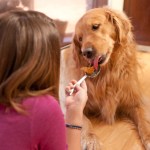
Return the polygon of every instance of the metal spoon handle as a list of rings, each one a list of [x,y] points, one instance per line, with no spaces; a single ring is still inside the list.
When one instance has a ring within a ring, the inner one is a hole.
[[[73,87],[69,92],[70,97],[73,93],[76,86],[77,85],[79,85],[86,79],[87,75],[85,74],[76,84],[75,83]]]

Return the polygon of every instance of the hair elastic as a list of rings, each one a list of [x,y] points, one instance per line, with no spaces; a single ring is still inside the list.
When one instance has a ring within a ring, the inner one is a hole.
[[[66,127],[72,129],[76,129],[81,130],[82,128],[82,126],[79,126],[70,124],[66,124]]]

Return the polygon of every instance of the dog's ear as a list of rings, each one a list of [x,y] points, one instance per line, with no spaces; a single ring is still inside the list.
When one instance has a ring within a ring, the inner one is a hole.
[[[106,16],[109,21],[115,26],[116,30],[116,42],[120,44],[121,45],[123,45],[127,43],[132,41],[133,39],[132,29],[133,29],[132,25],[129,19],[125,14],[126,13],[120,12],[118,12],[110,9],[106,9]]]
[[[73,57],[76,63],[76,66],[79,67],[80,65],[80,60],[81,48],[80,44],[77,39],[76,35],[74,35],[72,43],[73,51]]]

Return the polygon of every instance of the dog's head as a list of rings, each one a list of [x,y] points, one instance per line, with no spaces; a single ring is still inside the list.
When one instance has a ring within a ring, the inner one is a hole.
[[[107,8],[96,8],[89,11],[84,15],[82,17],[77,23],[75,28],[75,32],[73,40],[74,53],[76,62],[82,66],[86,66],[90,64],[95,66],[96,67],[100,64],[103,66],[108,63],[111,55],[115,49],[115,47],[121,46],[125,46],[133,39],[131,29],[132,27],[130,22],[126,15],[124,13],[118,12],[115,11]]]

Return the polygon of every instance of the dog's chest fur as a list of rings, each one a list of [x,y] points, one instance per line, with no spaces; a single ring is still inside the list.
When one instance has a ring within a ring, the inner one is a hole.
[[[136,77],[136,70],[132,70],[129,68],[131,67],[126,65],[125,67],[123,66],[119,68],[117,68],[113,65],[110,63],[104,67],[102,67],[99,76],[93,79],[87,79],[86,81],[88,89],[88,95],[89,99],[85,108],[85,112],[86,116],[91,117],[97,117],[105,121],[110,124],[114,122],[115,118],[120,115],[128,115],[128,111],[129,111],[134,107],[138,105],[140,100],[139,97],[140,92],[138,93],[138,85]]]

